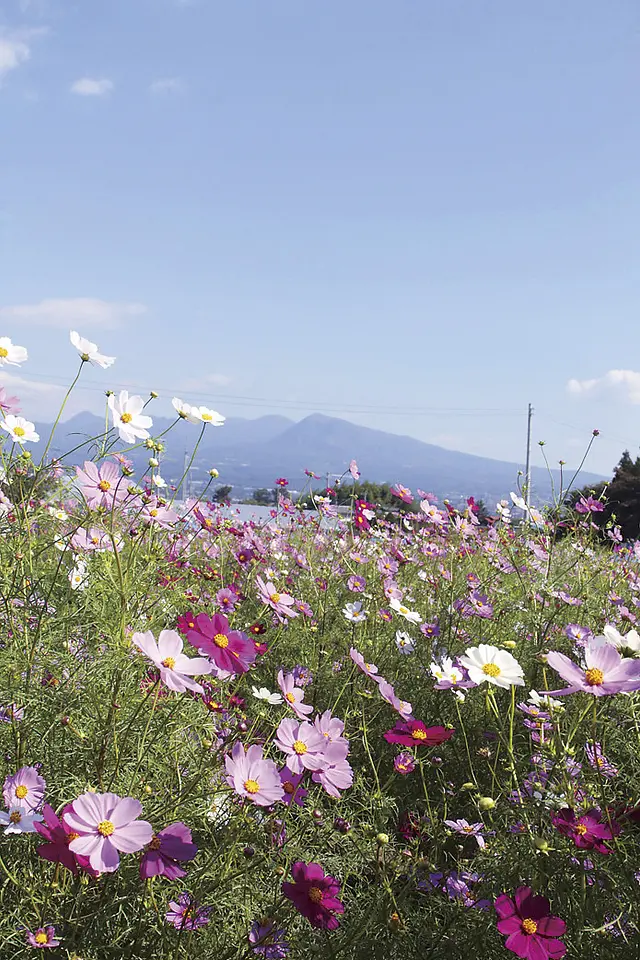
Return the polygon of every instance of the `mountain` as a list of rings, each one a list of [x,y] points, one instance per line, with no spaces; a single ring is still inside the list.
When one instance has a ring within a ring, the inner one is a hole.
[[[277,477],[286,476],[292,489],[300,489],[309,481],[304,473],[306,467],[324,478],[342,474],[352,458],[356,459],[364,479],[379,482],[400,482],[412,488],[418,487],[454,502],[471,495],[486,502],[489,507],[517,488],[518,474],[525,465],[495,460],[447,449],[412,438],[365,427],[337,418],[314,414],[298,422],[276,415],[254,419],[228,418],[222,428],[207,428],[194,460],[190,476],[196,485],[203,481],[208,470],[215,466],[220,472],[219,483],[232,484],[236,497],[259,487],[272,488]],[[163,439],[166,445],[161,472],[167,481],[178,482],[201,429],[185,422],[177,424]],[[81,413],[58,426],[51,454],[60,456],[87,438],[98,436],[104,430],[104,420],[89,413]],[[546,468],[532,467],[532,498],[539,503],[551,500],[551,482]],[[582,470],[576,481],[579,486],[596,484],[603,477]],[[142,448],[131,455],[137,470],[144,469],[150,453]],[[70,463],[80,463],[89,455],[90,444],[63,459]],[[158,436],[172,425],[171,419],[154,418],[154,435]],[[43,440],[31,450],[36,461],[44,448]],[[39,431],[42,438],[49,436],[50,427],[40,426]],[[559,472],[552,471],[556,491],[559,486]],[[572,471],[566,470],[565,478],[572,476]]]

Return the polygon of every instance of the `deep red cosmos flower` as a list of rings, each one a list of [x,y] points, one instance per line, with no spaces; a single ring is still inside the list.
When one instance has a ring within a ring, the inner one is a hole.
[[[334,878],[325,874],[323,868],[317,863],[304,864],[301,860],[293,864],[291,870],[295,883],[284,882],[281,887],[283,895],[291,900],[298,911],[309,920],[312,926],[329,930],[336,930],[340,923],[334,914],[344,912],[344,906],[338,898],[340,891],[340,883]]]
[[[552,823],[560,833],[572,839],[577,847],[584,849],[594,849],[603,854],[607,854],[611,852],[605,841],[610,841],[621,832],[620,826],[612,817],[610,826],[608,820],[602,823],[602,816],[599,810],[593,809],[578,817],[572,808],[564,808],[551,815]]]
[[[426,727],[422,721],[410,720],[406,722],[398,721],[395,727],[384,734],[384,738],[390,743],[397,743],[406,746],[436,746],[450,739],[454,732],[454,729],[448,729],[442,726]]]
[[[528,960],[557,960],[565,955],[567,947],[557,938],[564,935],[566,928],[565,922],[557,917],[550,916],[550,903],[545,897],[533,895],[530,887],[521,887],[516,891],[514,899],[505,894],[498,897],[495,902],[495,908],[499,918],[497,928],[500,933],[507,936],[505,947],[519,957]]]

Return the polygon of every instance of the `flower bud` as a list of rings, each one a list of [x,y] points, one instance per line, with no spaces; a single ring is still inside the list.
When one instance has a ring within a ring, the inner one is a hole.
[[[489,811],[495,808],[496,804],[495,799],[488,797],[481,797],[478,801],[478,806],[481,811]]]
[[[155,468],[159,466],[159,462],[155,457],[151,457],[150,459],[149,457],[148,465],[153,468]]]
[[[502,646],[508,649],[513,649],[517,646],[517,642],[513,640],[506,640],[502,642]]]
[[[476,789],[475,784],[471,782],[465,782],[461,787],[462,790],[472,791]]]
[[[388,834],[384,833],[378,833],[376,837],[377,843],[381,846],[387,845],[389,842],[389,838]]]
[[[210,477],[214,478],[214,479],[218,477],[219,475],[219,471],[215,468],[211,468],[208,472]]]
[[[153,400],[154,399],[158,398],[158,394],[155,390],[151,390],[150,392],[150,396]]]

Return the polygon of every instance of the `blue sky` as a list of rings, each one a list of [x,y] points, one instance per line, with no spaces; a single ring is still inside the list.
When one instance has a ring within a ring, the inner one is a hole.
[[[91,370],[69,409],[102,408],[101,391],[113,385],[208,403],[228,416],[280,412],[297,419],[315,410],[474,453],[520,461],[524,450],[527,402],[535,406],[533,441],[544,439],[549,459],[577,462],[594,426],[602,432],[588,466],[608,473],[625,445],[637,448],[640,401],[639,250],[638,7],[636,0],[539,0],[534,4],[497,0],[113,0],[103,4],[62,0],[1,0],[0,10],[0,332],[30,349],[27,365],[0,372],[0,381],[21,395],[26,416],[49,420],[62,386],[76,371],[67,331],[73,326],[119,360],[109,372]]]

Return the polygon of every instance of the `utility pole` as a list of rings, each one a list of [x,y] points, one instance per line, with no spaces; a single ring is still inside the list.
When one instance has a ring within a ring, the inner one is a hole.
[[[527,441],[526,454],[525,477],[525,485],[524,498],[527,509],[530,505],[531,467],[531,424],[533,413],[533,408],[531,403],[528,404],[527,427]]]

